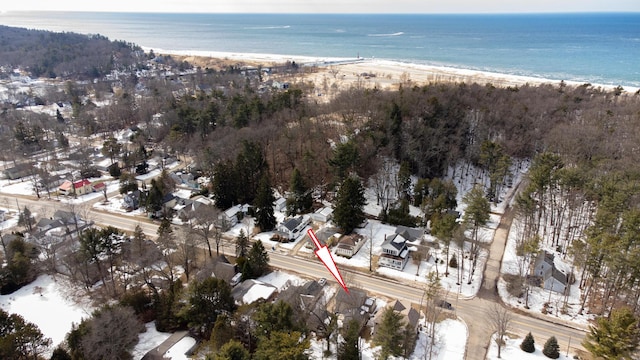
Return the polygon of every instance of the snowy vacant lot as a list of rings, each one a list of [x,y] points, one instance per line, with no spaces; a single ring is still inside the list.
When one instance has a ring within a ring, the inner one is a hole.
[[[39,327],[44,336],[52,339],[52,348],[62,342],[74,323],[78,324],[83,318],[89,317],[94,309],[85,293],[69,282],[65,277],[59,276],[42,275],[33,282],[11,294],[0,296],[0,307],[10,313],[20,314],[26,320],[35,324]]]
[[[486,359],[489,360],[508,359],[527,360],[537,360],[550,359],[542,353],[543,346],[547,339],[535,339],[536,343],[535,345],[536,351],[533,353],[527,353],[521,350],[520,348],[523,338],[509,338],[501,351],[501,356],[499,359],[497,355],[498,354],[496,342],[492,341],[489,348]],[[566,356],[566,349],[560,349],[560,356],[557,360],[567,360],[572,359],[573,355],[569,353],[569,357]]]

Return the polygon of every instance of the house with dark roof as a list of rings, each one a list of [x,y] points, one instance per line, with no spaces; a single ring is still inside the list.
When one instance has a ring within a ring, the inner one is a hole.
[[[418,329],[419,322],[420,316],[419,312],[408,304],[404,303],[397,299],[391,306],[390,304],[392,310],[397,313],[401,315],[409,326],[417,333]],[[374,331],[378,328],[378,324],[381,322],[384,311],[379,311],[373,320],[373,325]]]
[[[409,250],[407,246],[407,238],[400,234],[395,234],[390,236],[385,235],[385,239],[382,245],[381,244],[382,252],[378,261],[378,265],[402,271],[409,259]]]
[[[357,234],[351,234],[346,236],[341,237],[336,247],[335,252],[337,254],[349,258],[353,257],[361,248],[365,242],[364,236]]]
[[[328,319],[330,314],[327,308],[326,302],[321,300],[323,293],[323,286],[313,279],[299,286],[292,285],[281,291],[277,299],[288,304],[296,311],[297,316],[301,316],[303,321],[308,328],[321,334],[325,329],[324,322]]]
[[[2,242],[3,250],[4,251],[9,245],[11,243],[17,239],[19,238],[23,238],[20,236],[15,234],[7,233],[8,234],[4,234],[0,235],[0,241]]]
[[[395,233],[400,235],[408,241],[411,242],[420,241],[423,239],[424,233],[425,233],[423,229],[407,227],[405,226],[399,225],[396,229]]]
[[[126,194],[123,197],[123,206],[125,210],[130,211],[136,210],[139,208],[141,199],[141,194],[140,190],[133,190],[135,191],[130,191]]]
[[[308,226],[310,222],[310,218],[305,215],[294,218],[290,218],[286,220],[281,223],[277,224],[276,229],[290,239],[290,240],[295,239],[304,232],[304,229]]]
[[[338,233],[339,229],[335,227],[324,227],[315,232],[317,238],[321,245],[322,246],[326,245],[330,247],[338,241],[342,235]],[[315,245],[309,236],[305,235],[306,242],[305,244],[305,248],[315,250]]]
[[[238,272],[237,266],[235,264],[231,264],[228,260],[223,254],[219,256],[215,257],[209,262],[205,265],[203,269],[196,274],[196,278],[199,282],[209,277],[214,277],[223,280],[229,284],[231,284],[234,277]]]
[[[367,294],[364,290],[356,288],[349,288],[349,295],[345,291],[339,290],[335,297],[335,306],[334,311],[343,324],[347,324],[352,320],[357,320],[363,327],[368,320],[370,314],[362,308],[367,299]]]
[[[23,163],[25,164],[19,164],[13,167],[8,168],[4,170],[4,174],[7,179],[13,180],[25,177],[31,174],[32,170],[32,166],[27,163]]]
[[[537,255],[534,265],[533,276],[540,280],[540,286],[545,289],[564,294],[567,291],[568,279],[567,275],[556,267],[554,262],[555,258],[554,254],[544,251]]]

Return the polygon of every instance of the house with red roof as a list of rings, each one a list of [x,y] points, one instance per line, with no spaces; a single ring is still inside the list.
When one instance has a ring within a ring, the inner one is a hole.
[[[95,191],[90,181],[86,179],[76,181],[72,182],[68,180],[65,181],[59,186],[58,191],[61,195],[65,195],[66,196],[75,194],[77,196],[83,195]]]

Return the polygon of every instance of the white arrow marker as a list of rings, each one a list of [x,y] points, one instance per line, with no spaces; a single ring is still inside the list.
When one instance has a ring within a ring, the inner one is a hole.
[[[348,289],[341,275],[329,250],[326,245],[322,247],[316,236],[312,229],[308,229],[308,234],[313,242],[316,248],[317,248],[314,252],[319,259],[325,266],[336,280],[341,285],[345,292],[349,293]]]

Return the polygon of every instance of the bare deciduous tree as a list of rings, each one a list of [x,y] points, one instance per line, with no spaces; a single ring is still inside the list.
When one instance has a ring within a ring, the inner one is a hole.
[[[502,357],[501,356],[501,349],[504,343],[504,338],[507,332],[510,328],[512,320],[512,315],[509,310],[504,307],[497,304],[494,304],[491,309],[487,312],[488,326],[490,326],[489,330],[496,333],[496,337],[495,340],[498,347],[498,358]]]
[[[82,352],[85,358],[98,359],[126,359],[130,352],[138,341],[138,334],[143,328],[137,319],[132,308],[119,306],[102,309],[89,320],[88,332],[82,336],[81,344]]]
[[[216,252],[219,256],[219,246],[217,234],[218,230],[216,226],[218,222],[218,218],[220,211],[215,206],[203,205],[198,208],[199,209],[193,211],[189,219],[192,233],[201,237],[206,244],[208,249],[209,257],[212,257],[212,252],[210,239],[212,234],[215,236],[216,242]]]

